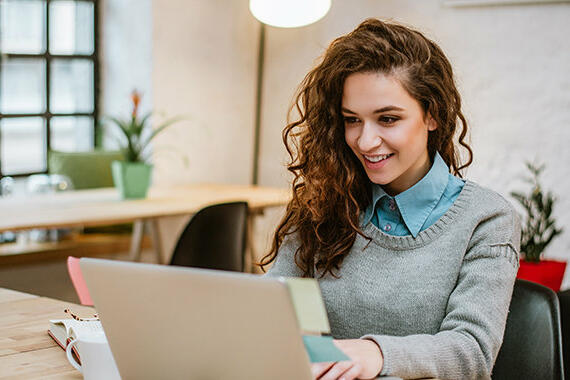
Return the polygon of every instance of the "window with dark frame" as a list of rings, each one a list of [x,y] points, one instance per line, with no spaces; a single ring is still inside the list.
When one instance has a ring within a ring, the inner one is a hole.
[[[50,150],[67,151],[82,151],[94,149],[96,143],[96,130],[98,114],[98,103],[97,14],[98,0],[0,0],[0,176],[20,176],[48,172],[47,154]]]

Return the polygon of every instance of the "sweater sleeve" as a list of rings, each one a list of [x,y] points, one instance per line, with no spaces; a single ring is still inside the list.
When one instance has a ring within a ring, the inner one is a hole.
[[[511,297],[518,266],[518,255],[520,240],[520,226],[516,214],[508,205],[501,210],[497,210],[478,225],[474,231],[462,263],[456,285],[449,297],[445,315],[438,332],[434,335],[421,334],[405,336],[373,335],[366,335],[361,338],[374,340],[380,346],[384,359],[384,364],[380,375],[393,375],[405,378],[415,378],[432,377],[442,379],[490,379],[493,366],[501,346]]]

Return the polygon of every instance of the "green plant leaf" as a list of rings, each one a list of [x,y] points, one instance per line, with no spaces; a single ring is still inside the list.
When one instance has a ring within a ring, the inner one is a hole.
[[[131,162],[145,162],[146,157],[145,150],[152,139],[166,128],[171,125],[183,119],[182,117],[173,118],[161,124],[154,130],[147,128],[149,119],[153,113],[149,112],[140,118],[135,115],[131,114],[128,120],[123,120],[113,117],[106,116],[102,118],[110,121],[117,126],[124,141],[119,140],[119,144],[123,147],[125,160]],[[143,136],[147,133],[148,137]],[[149,131],[148,133],[144,131]]]
[[[182,117],[176,117],[168,120],[164,122],[155,128],[149,136],[150,137],[146,138],[144,142],[141,142],[141,150],[144,150],[148,145],[157,135],[163,131],[168,127],[180,121],[184,120],[184,118]]]
[[[165,129],[170,126],[174,124],[183,120],[185,119],[182,117],[176,117],[168,120],[164,122],[155,128],[154,129],[151,134],[147,140],[148,141],[150,141],[157,135]]]
[[[552,192],[544,192],[540,183],[540,176],[546,165],[534,164],[527,161],[526,166],[531,175],[526,181],[532,185],[528,194],[514,191],[509,194],[522,205],[526,212],[526,220],[522,227],[521,236],[521,250],[524,254],[525,260],[530,261],[539,261],[542,253],[555,237],[561,233],[561,230],[556,227],[556,222],[552,215],[553,210],[556,199]]]

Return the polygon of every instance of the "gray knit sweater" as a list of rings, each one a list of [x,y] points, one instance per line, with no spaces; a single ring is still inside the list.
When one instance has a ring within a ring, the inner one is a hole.
[[[364,234],[373,240],[357,236],[351,251],[344,259],[337,278],[328,275],[318,278],[331,326],[333,337],[340,339],[349,338],[367,338],[378,342],[384,357],[384,365],[381,374],[410,378],[436,377],[442,379],[460,379],[489,378],[502,341],[508,309],[518,265],[520,227],[517,216],[508,202],[496,193],[467,181],[461,193],[449,210],[435,223],[416,237],[387,235],[370,223],[362,227]],[[293,262],[297,245],[294,238],[288,238],[281,247],[268,276],[302,276],[301,270]]]

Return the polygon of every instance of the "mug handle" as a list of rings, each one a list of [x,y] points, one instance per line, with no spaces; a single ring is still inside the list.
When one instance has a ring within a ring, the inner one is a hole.
[[[80,372],[83,373],[82,371],[82,367],[75,359],[72,354],[72,347],[76,345],[77,341],[77,339],[75,339],[71,341],[67,344],[66,351],[67,358],[71,365]]]

